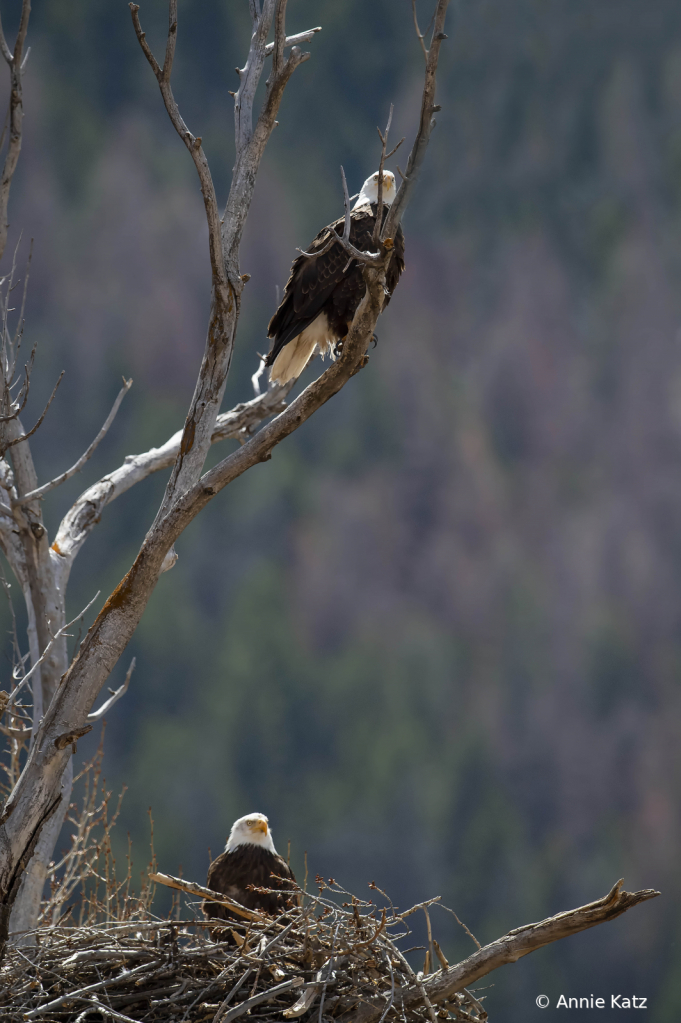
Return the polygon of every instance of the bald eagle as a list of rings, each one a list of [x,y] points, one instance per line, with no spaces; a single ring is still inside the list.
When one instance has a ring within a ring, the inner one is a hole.
[[[273,340],[264,364],[270,368],[270,380],[281,385],[299,376],[316,350],[334,358],[337,343],[345,337],[366,289],[362,274],[362,265],[356,260],[350,260],[340,242],[321,255],[314,254],[323,249],[333,231],[342,236],[344,228],[344,217],[323,228],[307,250],[311,255],[301,254],[293,263],[282,301],[269,323],[268,336]],[[361,251],[378,251],[372,242],[377,213],[379,172],[367,178],[351,213],[350,242]],[[383,307],[388,303],[404,268],[404,235],[399,226],[386,275],[386,294]],[[396,194],[395,176],[390,172],[383,171],[383,219]]]
[[[217,892],[224,894],[246,908],[260,910],[273,915],[283,912],[296,901],[296,896],[290,893],[296,886],[294,874],[282,857],[276,853],[267,817],[260,813],[252,813],[238,819],[233,825],[224,852],[211,863],[207,879],[207,887]],[[235,920],[240,919],[227,908],[206,900],[203,904],[204,913],[210,918]],[[282,893],[263,893],[252,888],[283,889]]]

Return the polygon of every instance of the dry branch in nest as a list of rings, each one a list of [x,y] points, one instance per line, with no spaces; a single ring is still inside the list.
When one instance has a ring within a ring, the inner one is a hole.
[[[303,895],[303,903],[277,918],[251,913],[254,918],[222,922],[220,930],[200,917],[200,902],[177,900],[167,920],[154,919],[146,903],[123,899],[116,919],[77,926],[58,925],[39,928],[37,948],[10,949],[0,973],[0,1011],[8,1022],[29,1020],[72,1023],[110,1019],[131,1023],[159,1023],[170,1020],[228,1023],[246,1014],[262,1023],[291,1019],[362,1021],[368,1020],[437,1023],[437,1019],[487,1021],[482,997],[467,987],[496,968],[553,941],[611,919],[658,893],[648,890],[627,894],[619,881],[604,899],[514,930],[457,965],[449,966],[429,928],[429,944],[436,950],[440,968],[435,970],[429,947],[426,962],[430,973],[414,972],[400,946],[411,935],[407,919],[439,900],[435,899],[400,913],[390,904],[384,908],[350,895],[335,882],[321,883],[318,896]],[[224,896],[182,879],[151,873],[148,879],[195,896],[224,901]]]

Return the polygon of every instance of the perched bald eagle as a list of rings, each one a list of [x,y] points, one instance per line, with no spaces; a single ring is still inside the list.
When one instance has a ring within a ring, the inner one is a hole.
[[[334,358],[337,343],[345,337],[366,289],[362,274],[362,265],[356,260],[348,260],[348,256],[340,243],[334,245],[324,254],[314,255],[325,246],[334,230],[339,236],[343,234],[345,218],[341,218],[320,231],[307,251],[312,255],[302,254],[294,261],[282,301],[269,323],[268,336],[273,342],[264,364],[270,368],[270,380],[282,384],[299,376],[316,350]],[[367,179],[351,212],[350,242],[361,251],[378,251],[372,242],[377,213],[379,172]],[[404,235],[399,226],[386,275],[387,294],[383,302],[387,305],[404,268]],[[396,194],[395,176],[384,170],[383,179],[384,219]]]
[[[211,863],[208,873],[207,886],[214,891],[222,893],[247,908],[260,910],[275,915],[284,911],[296,901],[296,896],[289,893],[295,886],[295,876],[283,858],[276,853],[267,817],[260,813],[253,813],[234,821],[224,852]],[[227,908],[206,900],[203,904],[204,913],[210,918],[235,920],[240,919]],[[252,890],[252,888],[285,889],[281,892],[264,893]]]

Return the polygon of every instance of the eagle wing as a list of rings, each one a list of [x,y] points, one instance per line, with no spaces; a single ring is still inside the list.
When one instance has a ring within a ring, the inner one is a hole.
[[[284,293],[284,297],[269,324],[267,336],[275,340],[267,359],[267,365],[272,365],[279,352],[288,342],[313,322],[326,302],[340,285],[344,285],[337,299],[334,294],[334,304],[351,302],[354,296],[349,293],[364,287],[363,279],[358,281],[352,271],[358,264],[353,260],[347,270],[348,256],[340,243],[332,245],[328,251],[318,255],[314,255],[325,247],[333,231],[342,236],[345,219],[341,218],[319,232],[307,251],[312,255],[301,255],[294,260]],[[370,251],[375,219],[370,206],[365,206],[351,212],[350,242],[361,251]]]
[[[270,914],[277,914],[286,909],[295,899],[287,893],[295,882],[295,876],[283,858],[277,854],[259,855],[260,849],[254,854],[253,847],[241,846],[231,852],[224,852],[211,863],[207,879],[207,887],[232,899],[248,909],[262,910]],[[238,919],[228,908],[206,900],[202,906],[207,917],[220,919]],[[282,893],[257,891],[257,889],[283,889]]]

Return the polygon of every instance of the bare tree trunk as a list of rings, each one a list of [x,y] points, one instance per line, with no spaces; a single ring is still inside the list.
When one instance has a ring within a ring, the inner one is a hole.
[[[43,521],[41,503],[36,500],[14,509],[23,549],[36,643],[31,644],[31,659],[34,665],[41,655],[45,655],[39,667],[39,699],[34,699],[33,734],[37,735],[43,716],[43,710],[51,704],[61,678],[68,668],[67,643],[65,635],[58,636],[66,624],[63,592],[56,584],[53,559]],[[70,802],[73,776],[72,762],[69,758],[61,780],[59,805],[42,830],[29,864],[25,872],[12,911],[9,927],[10,933],[29,931],[36,925],[49,864]],[[19,498],[35,490],[39,486],[28,440],[14,444],[10,449],[14,472],[15,487]],[[6,425],[6,440],[17,440],[24,432],[17,416]],[[25,940],[34,943],[36,938],[32,937]]]
[[[285,24],[287,0],[249,2],[254,32],[235,98],[236,159],[226,209],[220,218],[210,170],[200,140],[189,131],[180,114],[170,84],[177,34],[177,0],[169,0],[169,28],[163,67],[156,62],[140,24],[138,4],[129,4],[138,41],[157,79],[166,110],[195,165],[200,181],[208,227],[212,282],[212,298],[204,356],[183,430],[160,449],[136,456],[82,494],[62,522],[52,545],[43,526],[40,498],[75,473],[91,454],[117,410],[117,404],[92,445],[71,469],[39,488],[27,438],[17,417],[23,406],[9,397],[17,354],[8,336],[6,308],[3,321],[2,438],[0,454],[0,543],[27,597],[31,627],[32,680],[35,687],[33,739],[24,768],[0,815],[0,957],[10,928],[15,932],[34,928],[48,865],[68,805],[72,777],[71,758],[78,738],[91,729],[88,716],[102,688],[134,632],[161,573],[173,564],[169,554],[183,530],[216,494],[253,465],[268,460],[274,447],[303,423],[360,369],[383,304],[386,272],[395,234],[418,173],[433,124],[435,77],[448,0],[436,0],[433,37],[426,53],[426,76],[420,122],[405,177],[383,234],[374,253],[357,252],[345,236],[338,239],[352,259],[364,264],[366,291],[344,343],[341,357],[288,406],[285,401],[288,388],[278,388],[220,417],[219,413],[234,345],[245,278],[240,275],[239,249],[259,167],[288,79],[309,57],[296,43],[313,37],[318,27],[287,38]],[[69,667],[65,635],[65,594],[71,565],[105,506],[126,489],[156,470],[173,466],[161,506],[129,571],[103,607]],[[202,476],[209,446],[226,435],[246,442]],[[253,101],[267,57],[273,58],[264,101],[254,125]],[[19,42],[13,58],[0,32],[3,54],[16,78]],[[275,418],[251,437],[253,428],[276,412]],[[274,24],[274,43],[265,42]],[[381,156],[386,157],[387,130]]]

